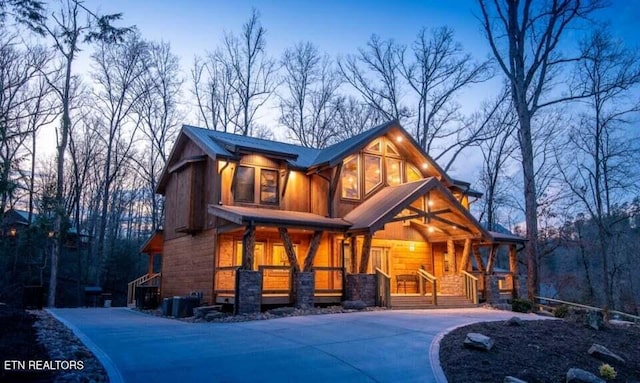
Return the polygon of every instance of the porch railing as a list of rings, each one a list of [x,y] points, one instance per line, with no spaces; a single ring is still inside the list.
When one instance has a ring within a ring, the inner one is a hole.
[[[293,268],[290,266],[266,265],[259,265],[258,268],[262,275],[263,280],[262,283],[262,294],[281,294],[290,295],[293,291]]]
[[[342,294],[343,288],[344,268],[340,267],[318,266],[314,266],[315,278],[315,292],[318,294]]]
[[[417,269],[417,273],[419,281],[419,293],[424,296],[426,293],[426,289],[427,283],[431,285],[432,294],[432,298],[433,305],[437,305],[437,278],[423,269]]]
[[[390,276],[380,269],[376,268],[375,270],[376,274],[376,305],[380,307],[384,307],[391,308],[391,286],[390,282],[391,280]]]
[[[467,298],[472,301],[473,304],[478,304],[478,278],[471,274],[465,271],[462,271],[461,274],[463,278],[463,285],[464,293]]]
[[[240,266],[223,266],[216,268],[215,273],[214,292],[217,294],[235,294],[236,273]]]
[[[135,296],[136,288],[143,285],[152,286],[160,286],[161,277],[161,273],[155,273],[153,274],[146,274],[128,283],[127,296],[127,305],[135,304]]]

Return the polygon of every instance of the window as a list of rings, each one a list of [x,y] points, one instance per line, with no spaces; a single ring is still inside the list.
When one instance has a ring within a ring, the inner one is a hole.
[[[401,169],[402,161],[399,159],[390,158],[386,158],[386,180],[388,185],[397,185],[402,183],[402,174]]]
[[[371,191],[382,182],[382,158],[378,156],[370,155],[364,155],[364,161],[365,183],[365,193],[369,193]]]
[[[341,194],[342,198],[353,199],[360,199],[360,180],[359,176],[360,172],[360,157],[357,155],[353,155],[344,160],[343,164],[341,184]]]
[[[406,172],[407,182],[411,182],[419,180],[423,178],[421,172],[414,166],[410,164],[406,164]]]
[[[288,257],[285,250],[284,245],[280,243],[273,244],[272,264],[282,266],[289,266],[290,265]],[[297,254],[298,250],[297,245],[293,244],[294,253]]]
[[[234,198],[236,202],[246,202],[253,203],[255,200],[254,192],[255,173],[255,169],[251,167],[242,166],[238,166],[236,174],[234,189]]]
[[[381,147],[381,143],[379,139],[374,141],[365,149],[368,151],[374,152],[376,153],[380,153],[382,152]]]
[[[260,169],[260,204],[278,204],[278,173],[276,170]]]
[[[266,258],[265,247],[265,242],[255,242],[254,253],[253,265],[253,269],[256,270],[259,265],[269,264]],[[236,241],[235,252],[235,266],[241,266],[242,262],[243,242],[241,241]]]
[[[387,142],[386,149],[386,154],[389,155],[399,155],[398,151],[397,150],[391,143]]]

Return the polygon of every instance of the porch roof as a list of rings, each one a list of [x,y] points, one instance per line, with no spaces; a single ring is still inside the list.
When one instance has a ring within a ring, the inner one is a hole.
[[[163,252],[164,239],[163,230],[156,230],[152,235],[142,246],[140,250],[141,253],[145,253],[150,255],[153,254],[162,254]]]
[[[493,231],[488,231],[491,236],[493,240],[493,242],[504,243],[523,243],[527,241],[527,239],[516,235],[504,233],[497,232]]]
[[[330,218],[311,213],[252,207],[233,206],[223,205],[209,205],[208,212],[213,215],[239,225],[245,226],[250,224],[267,226],[286,227],[291,227],[315,230],[321,230],[343,232],[349,228],[352,224],[341,218]]]

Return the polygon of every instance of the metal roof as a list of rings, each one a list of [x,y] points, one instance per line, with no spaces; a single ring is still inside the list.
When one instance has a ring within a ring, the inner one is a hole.
[[[312,229],[319,228],[330,231],[344,231],[352,224],[341,218],[330,218],[307,212],[289,211],[263,208],[220,205],[209,205],[208,211],[211,214],[239,225],[245,225],[249,224],[269,226],[308,228]]]

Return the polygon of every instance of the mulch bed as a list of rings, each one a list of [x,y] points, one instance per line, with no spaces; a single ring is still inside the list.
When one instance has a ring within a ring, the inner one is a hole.
[[[51,371],[36,371],[32,370],[28,371],[5,370],[5,361],[9,361],[16,360],[20,361],[35,360],[50,360],[49,355],[45,348],[37,341],[37,333],[33,325],[36,320],[36,317],[22,310],[6,307],[0,307],[0,382],[50,382],[54,380],[55,373]]]
[[[610,363],[618,373],[614,382],[640,382],[640,330],[639,326],[629,327],[615,327],[609,326],[600,330],[594,330],[580,323],[575,323],[559,320],[541,320],[539,321],[523,321],[521,326],[509,326],[504,321],[478,323],[456,329],[443,338],[440,345],[440,361],[449,383],[464,382],[502,382],[505,376],[510,375],[528,382],[565,382],[566,372],[571,368],[580,368],[599,376],[598,370],[602,362],[589,355],[586,351],[595,343],[602,345],[626,360],[625,364]],[[489,351],[474,350],[463,347],[463,342],[468,332],[480,333],[492,338],[495,342],[494,347]]]

